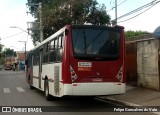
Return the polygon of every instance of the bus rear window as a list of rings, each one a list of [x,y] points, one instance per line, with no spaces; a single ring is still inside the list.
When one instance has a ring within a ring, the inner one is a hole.
[[[115,58],[119,57],[120,51],[120,37],[121,39],[120,31],[116,29],[112,29],[107,27],[106,28],[102,28],[94,27],[90,26],[92,27],[76,27],[72,28],[72,42],[74,54],[77,57],[103,57],[108,58],[117,57]]]

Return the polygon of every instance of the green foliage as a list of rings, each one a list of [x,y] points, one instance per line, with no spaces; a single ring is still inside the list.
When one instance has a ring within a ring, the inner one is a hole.
[[[0,52],[2,52],[2,50],[4,46],[5,45],[0,44]]]
[[[4,46],[5,45],[0,44],[0,64],[4,64],[4,59],[6,55],[6,57],[11,56],[17,56],[16,52],[12,49],[8,48],[5,48],[3,52],[2,50]]]
[[[0,55],[0,65],[3,65],[4,63],[4,57],[1,57]]]
[[[94,24],[95,25],[101,25],[110,24],[110,16],[106,14],[106,8],[104,4],[102,5],[98,4],[96,0],[28,0],[28,3],[37,3],[41,2],[42,4],[42,23],[43,27],[44,39],[45,39],[51,35],[64,26],[68,24],[84,24],[85,22]],[[39,23],[39,14],[37,11],[38,6],[30,6],[29,8],[32,14],[36,19],[34,25],[33,23],[32,33],[33,43],[36,43],[34,42],[39,41],[39,30],[36,28],[39,28],[38,21]]]
[[[126,39],[130,39],[131,40],[135,38],[133,37],[141,36],[147,34],[149,34],[149,32],[145,31],[134,31],[128,30],[130,31],[126,31],[125,34]]]
[[[4,64],[4,58],[10,56],[17,56],[16,52],[12,49],[9,48],[5,48],[2,52],[2,50],[4,46],[5,45],[0,44],[0,64]]]
[[[5,45],[0,44],[0,65],[3,64],[4,64],[4,58],[2,54],[2,50],[4,46]]]
[[[9,56],[17,56],[16,52],[12,49],[8,48],[6,48],[2,53],[2,55],[4,55],[8,57]]]

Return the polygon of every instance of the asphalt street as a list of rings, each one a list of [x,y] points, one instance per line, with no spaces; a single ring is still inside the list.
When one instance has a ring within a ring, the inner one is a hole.
[[[119,106],[114,104],[105,102],[103,101],[99,101],[99,100],[95,98],[81,97],[74,97],[54,98],[50,101],[46,101],[45,97],[43,92],[36,89],[32,90],[30,89],[28,84],[27,84],[25,79],[25,75],[24,71],[13,71],[9,70],[7,71],[4,70],[0,71],[0,105],[1,107],[6,106],[12,106],[19,107],[17,106],[24,107],[33,107],[31,106],[39,107],[43,107],[47,109],[52,109],[53,112],[45,112],[45,114],[53,114],[53,113],[57,115],[65,114],[66,115],[78,114],[82,114],[82,113],[86,115],[92,114],[93,115],[97,115],[97,113],[102,115],[107,113],[114,110],[112,109],[114,108],[118,108]],[[150,115],[152,113],[146,113],[138,112],[140,113],[135,112],[131,113],[128,112],[124,113],[115,112],[111,112],[111,114],[124,114],[129,115],[127,114],[136,115],[141,115],[146,114]],[[13,113],[11,114],[16,114],[14,113]],[[27,114],[25,113],[24,113],[22,114]],[[1,112],[0,115],[2,114]]]

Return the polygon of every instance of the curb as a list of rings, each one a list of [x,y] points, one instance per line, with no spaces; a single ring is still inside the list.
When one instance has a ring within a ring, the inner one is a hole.
[[[112,98],[106,97],[95,97],[98,99],[103,101],[108,102],[115,105],[119,105],[117,104],[127,106],[135,108],[136,107],[143,107],[140,105],[136,104],[123,101]],[[160,112],[149,112],[152,113],[156,115],[160,115]]]

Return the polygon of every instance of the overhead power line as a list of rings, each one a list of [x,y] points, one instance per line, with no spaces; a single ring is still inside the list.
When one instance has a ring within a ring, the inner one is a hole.
[[[154,6],[156,5],[154,5],[152,6],[140,13],[132,17],[122,21],[116,22],[119,23],[120,23],[128,21],[144,13],[150,9]]]
[[[1,40],[13,37],[18,35],[25,32],[21,32],[16,34],[3,38],[1,38]]]
[[[118,4],[117,7],[126,2],[128,0],[124,0],[124,1]],[[115,7],[116,6],[113,7],[110,9],[105,12],[108,12],[114,9]]]
[[[148,7],[153,6],[160,2],[160,1],[154,0],[153,1],[147,4],[136,9],[132,11],[121,16],[117,18],[117,20],[125,17],[137,12],[143,9]]]

